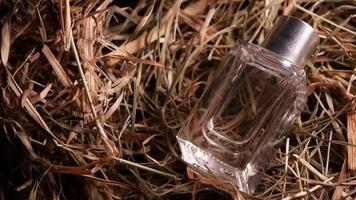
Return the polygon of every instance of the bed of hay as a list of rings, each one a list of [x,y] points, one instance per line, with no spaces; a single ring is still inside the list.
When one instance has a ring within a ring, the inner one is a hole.
[[[289,1],[267,0],[263,1],[225,0],[170,1],[150,0],[133,1],[57,0],[48,1],[40,0],[2,0],[0,4],[1,25],[0,110],[1,131],[0,136],[0,199],[209,199],[353,199],[356,195],[356,118],[354,97],[355,91],[356,21],[356,1],[311,1],[301,0]],[[197,102],[207,83],[215,73],[224,54],[241,38],[259,45],[277,17],[283,14],[294,15],[311,24],[321,36],[320,46],[305,67],[308,79],[308,105],[296,123],[290,136],[276,153],[269,169],[263,174],[259,192],[253,196],[240,193],[229,184],[217,179],[203,177],[186,166],[180,159],[180,153],[175,136],[185,118]]]

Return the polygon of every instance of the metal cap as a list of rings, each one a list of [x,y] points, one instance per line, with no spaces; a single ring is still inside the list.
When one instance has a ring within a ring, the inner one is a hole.
[[[297,18],[292,16],[287,16],[285,15],[278,18],[271,31],[267,35],[267,36],[262,44],[263,47],[272,51],[278,54],[288,60],[291,61],[299,66],[303,67],[308,59],[312,54],[315,50],[319,42],[319,38],[317,33],[310,25],[303,21]]]

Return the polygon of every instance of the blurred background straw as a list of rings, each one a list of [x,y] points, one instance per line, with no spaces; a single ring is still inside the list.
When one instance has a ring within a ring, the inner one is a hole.
[[[1,123],[0,146],[0,199],[245,199],[353,199],[356,195],[356,115],[355,110],[356,2],[352,0],[264,0],[198,0],[194,1],[126,0],[85,1],[73,0],[32,1],[4,0],[0,2],[1,28],[1,79],[0,118]],[[312,25],[321,36],[321,43],[311,60],[305,67],[308,79],[308,105],[283,146],[277,152],[270,168],[264,173],[258,193],[253,196],[240,193],[230,184],[212,177],[204,177],[186,166],[181,160],[175,136],[182,122],[198,100],[226,52],[240,39],[260,44],[278,16],[283,14],[296,16]]]

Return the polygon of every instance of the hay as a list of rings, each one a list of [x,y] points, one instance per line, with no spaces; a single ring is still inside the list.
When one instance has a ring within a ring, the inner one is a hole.
[[[0,184],[0,199],[215,199],[297,199],[350,199],[355,196],[356,144],[355,84],[356,26],[355,18],[356,6],[355,1],[271,1],[231,1],[227,0],[211,1],[205,0],[191,1],[96,1],[92,0],[82,1],[56,0],[52,1],[0,1],[1,17],[1,93]],[[317,30],[321,38],[321,43],[311,60],[305,67],[308,78],[308,106],[296,123],[291,136],[277,152],[270,168],[264,173],[259,192],[254,197],[240,193],[229,184],[218,179],[203,177],[189,168],[181,161],[175,135],[219,65],[222,58],[238,38],[259,44],[280,14],[290,14],[305,20]]]

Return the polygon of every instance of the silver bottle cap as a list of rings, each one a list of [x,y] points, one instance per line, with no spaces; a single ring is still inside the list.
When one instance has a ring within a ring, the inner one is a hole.
[[[308,59],[314,52],[319,42],[319,37],[317,33],[310,25],[303,21],[297,18],[292,16],[288,16],[284,15],[284,16],[279,17],[273,26],[272,30],[268,33],[265,39],[262,44],[263,47],[272,51],[278,54],[288,60],[291,61],[299,66],[303,67],[306,63]]]

